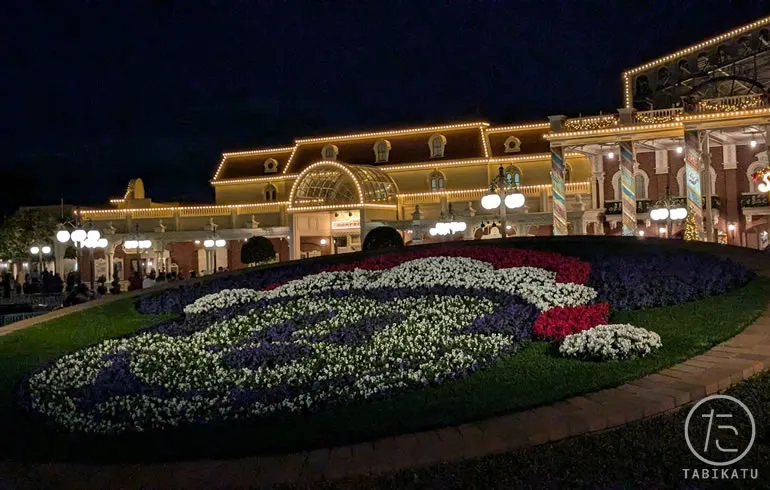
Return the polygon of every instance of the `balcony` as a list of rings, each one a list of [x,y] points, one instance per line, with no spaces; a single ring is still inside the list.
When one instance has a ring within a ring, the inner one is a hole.
[[[749,208],[766,207],[770,206],[767,193],[750,193],[746,194],[741,194],[739,204],[741,208]]]
[[[622,201],[605,201],[605,215],[618,215],[622,214]],[[647,214],[654,205],[656,201],[652,200],[636,200],[636,214]],[[712,210],[719,210],[721,206],[721,201],[719,196],[712,196],[711,202],[712,206]],[[676,206],[686,207],[687,203],[685,197],[678,197],[673,199]],[[705,210],[705,196],[702,199],[702,206]],[[767,206],[767,198],[765,195],[765,206]]]
[[[571,118],[565,120],[563,126],[562,131],[579,131],[603,129],[619,126],[619,115],[602,115],[598,116]]]
[[[752,94],[748,95],[744,95],[721,97],[701,100],[691,107],[686,107],[686,112],[698,114],[703,113],[733,112],[754,109],[768,106],[768,98],[763,94]]]
[[[657,110],[641,111],[634,113],[634,122],[637,124],[656,124],[670,122],[677,120],[683,109],[677,106],[676,108],[661,109]]]

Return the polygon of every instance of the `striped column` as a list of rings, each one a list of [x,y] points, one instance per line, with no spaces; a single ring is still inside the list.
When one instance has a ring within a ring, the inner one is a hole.
[[[619,141],[621,184],[622,208],[622,222],[623,228],[621,233],[625,236],[634,236],[637,230],[635,184],[634,177],[634,164],[635,158],[633,141]]]
[[[564,177],[565,165],[563,147],[551,145],[551,156],[552,170],[551,168],[552,184],[553,218],[553,235],[568,235],[568,228],[566,202],[566,193]]]
[[[687,200],[687,208],[688,214],[693,214],[698,236],[702,236],[703,232],[703,218],[701,188],[701,168],[702,164],[700,156],[700,144],[697,130],[687,130],[684,135],[685,143],[685,171],[684,176]]]

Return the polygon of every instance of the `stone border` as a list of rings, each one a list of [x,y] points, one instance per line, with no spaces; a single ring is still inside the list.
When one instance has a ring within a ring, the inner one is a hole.
[[[617,387],[571,398],[564,401],[530,410],[457,426],[385,438],[352,445],[273,456],[258,456],[227,460],[208,460],[145,465],[135,464],[101,466],[81,464],[0,462],[0,474],[24,488],[45,488],[54,485],[58,488],[123,488],[129,481],[134,488],[193,488],[250,487],[283,483],[305,483],[318,480],[375,474],[508,452],[617,426],[670,411],[727,388],[770,367],[770,307],[759,318],[742,332],[705,353],[671,367]],[[724,255],[743,263],[762,275],[770,275],[770,264],[765,264],[764,256],[755,252],[748,254],[736,247],[724,247]]]

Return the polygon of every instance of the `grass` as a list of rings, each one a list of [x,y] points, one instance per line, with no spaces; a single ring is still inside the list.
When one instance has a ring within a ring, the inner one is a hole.
[[[582,362],[553,356],[547,343],[537,342],[527,345],[517,354],[503,359],[490,368],[463,379],[382,400],[336,408],[332,411],[269,417],[253,422],[109,438],[69,437],[46,428],[15,407],[15,389],[26,373],[51,359],[106,338],[118,336],[155,323],[162,317],[150,317],[137,314],[129,301],[122,301],[59,319],[0,339],[0,428],[6,437],[2,448],[6,457],[29,459],[77,459],[97,461],[147,461],[209,457],[225,458],[248,454],[288,451],[358,442],[379,437],[457,424],[553,402],[575,395],[621,384],[687,359],[736,334],[760,315],[770,297],[770,280],[759,278],[728,294],[678,306],[629,312],[615,315],[613,322],[625,322],[659,332],[664,348],[648,358],[605,363]]]
[[[363,477],[338,481],[280,487],[286,490],[312,489],[316,490],[337,489],[341,490],[484,489],[568,488],[572,489],[625,488],[767,488],[767,473],[770,467],[770,370],[730,388],[726,393],[739,399],[747,405],[756,423],[757,436],[752,448],[743,459],[727,468],[757,469],[759,474],[756,480],[717,481],[684,479],[684,469],[709,468],[694,457],[687,447],[684,437],[685,420],[691,407],[683,408],[671,414],[635,422],[604,432],[586,435],[521,451],[454,463],[445,463],[422,469],[405,471],[376,478]],[[739,430],[734,442],[724,440],[725,432],[718,433],[725,448],[745,447],[745,438],[752,431],[746,418],[742,417],[730,422]]]

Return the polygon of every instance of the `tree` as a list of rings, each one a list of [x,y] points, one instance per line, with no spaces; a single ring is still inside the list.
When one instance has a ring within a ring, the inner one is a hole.
[[[689,213],[685,219],[684,228],[684,239],[689,241],[692,240],[699,240],[699,235],[697,231],[697,227],[693,213]]]
[[[19,210],[6,220],[0,228],[0,257],[7,259],[23,259],[28,257],[30,247],[34,245],[51,244],[58,222],[52,215],[38,209],[28,208]]]
[[[241,247],[241,263],[246,264],[252,264],[264,262],[275,258],[275,250],[271,241],[263,236],[253,236]]]
[[[386,226],[380,226],[370,231],[366,236],[363,246],[363,250],[377,250],[389,248],[399,248],[404,246],[403,238],[399,232],[394,228]]]

